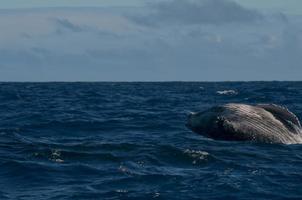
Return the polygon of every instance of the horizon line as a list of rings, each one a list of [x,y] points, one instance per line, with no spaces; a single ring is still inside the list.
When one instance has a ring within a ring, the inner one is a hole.
[[[238,83],[261,82],[302,82],[302,80],[251,80],[247,81],[237,80],[228,80],[222,81],[224,80],[216,81],[204,81],[200,80],[184,81],[177,80],[173,81],[0,81],[0,85],[2,83],[183,83],[226,83],[224,82],[233,83]]]

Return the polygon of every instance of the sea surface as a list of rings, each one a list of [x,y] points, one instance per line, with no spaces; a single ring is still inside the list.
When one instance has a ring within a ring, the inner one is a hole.
[[[302,145],[260,144],[245,142],[226,142],[207,139],[188,130],[184,125],[189,111],[200,111],[216,105],[232,102],[249,103],[274,103],[286,106],[299,117],[302,118],[302,82],[222,82],[218,83],[196,82],[140,83],[109,83],[0,83],[0,199],[25,200],[44,199],[48,200],[107,199],[144,199],[273,199],[302,199]]]

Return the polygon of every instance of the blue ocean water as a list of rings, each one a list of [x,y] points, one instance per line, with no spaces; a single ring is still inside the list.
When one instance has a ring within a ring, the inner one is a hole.
[[[302,145],[258,144],[243,142],[225,142],[208,139],[193,133],[184,126],[188,112],[203,110],[215,105],[232,102],[249,103],[273,103],[285,105],[302,119],[302,82],[228,82],[216,83],[194,82],[171,82],[167,83],[0,83],[0,199],[114,199],[302,199]]]

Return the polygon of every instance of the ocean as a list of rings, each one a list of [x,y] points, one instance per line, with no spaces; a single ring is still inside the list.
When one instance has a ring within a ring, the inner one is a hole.
[[[302,145],[266,144],[259,144],[247,142],[237,142],[215,141],[196,134],[186,128],[185,124],[189,111],[201,111],[216,105],[233,102],[254,104],[259,103],[273,103],[286,106],[299,117],[302,118],[302,82],[130,82],[103,82],[98,83],[0,83],[0,199],[25,200],[40,199],[53,200],[62,199],[66,200],[89,199],[175,199],[179,200],[186,199],[302,199]]]

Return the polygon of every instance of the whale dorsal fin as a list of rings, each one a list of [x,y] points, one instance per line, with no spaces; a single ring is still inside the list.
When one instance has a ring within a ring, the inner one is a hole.
[[[257,106],[262,108],[274,115],[275,118],[279,120],[283,123],[289,128],[292,129],[296,129],[292,126],[294,125],[299,126],[297,127],[301,128],[301,126],[300,122],[298,118],[295,114],[291,112],[285,107],[273,104],[258,104]]]

